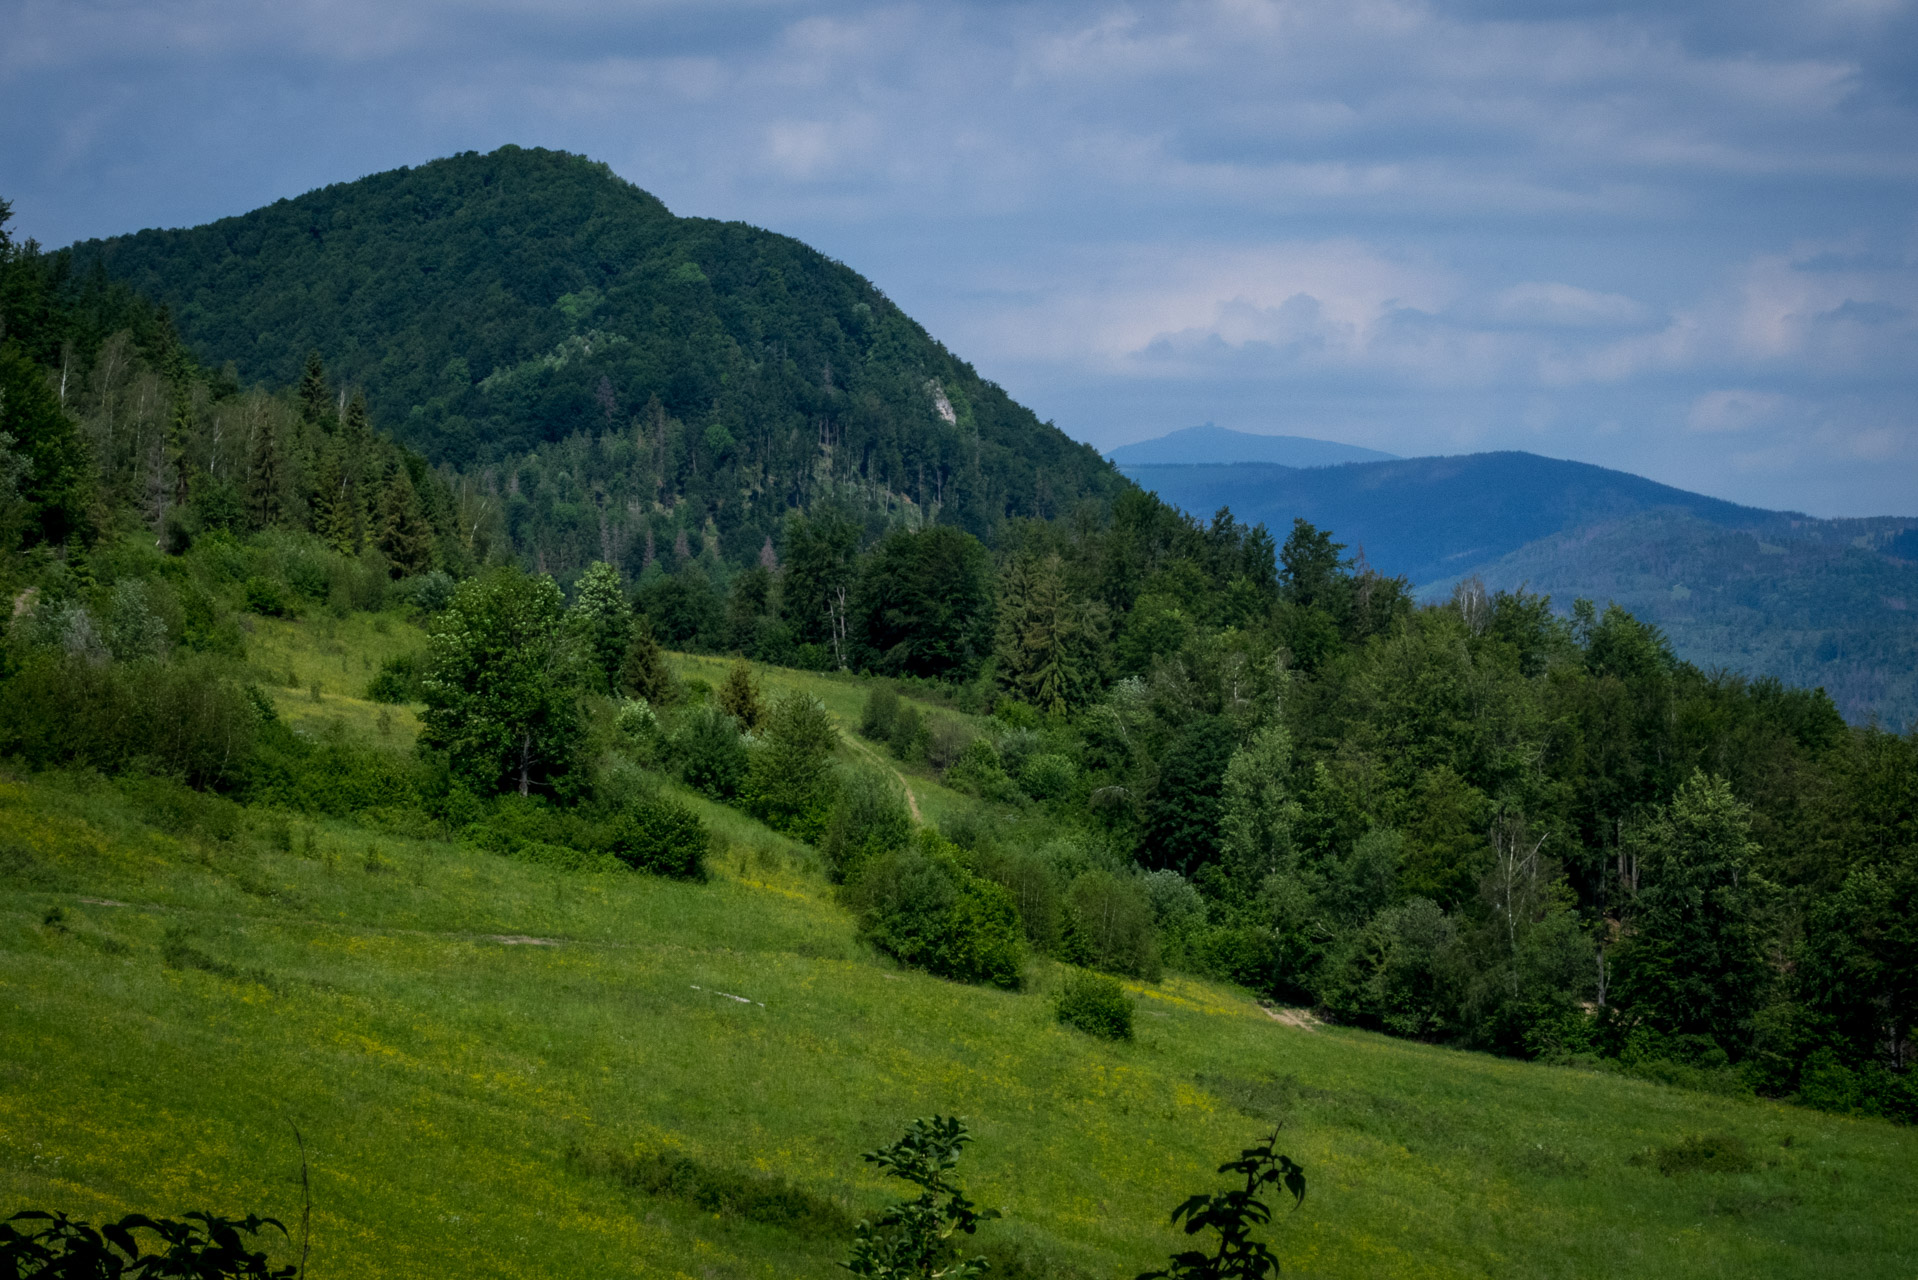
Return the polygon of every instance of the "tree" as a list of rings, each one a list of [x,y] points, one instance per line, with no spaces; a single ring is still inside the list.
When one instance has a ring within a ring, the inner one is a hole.
[[[863,1153],[863,1159],[920,1188],[917,1198],[897,1203],[876,1221],[859,1222],[849,1259],[842,1265],[854,1275],[882,1280],[958,1280],[987,1271],[985,1258],[957,1259],[958,1234],[973,1235],[981,1222],[1000,1216],[996,1210],[978,1210],[951,1178],[962,1150],[973,1139],[960,1118],[936,1116],[914,1120],[902,1138],[885,1147]]]
[[[272,417],[270,413],[263,416],[256,429],[248,465],[246,498],[248,518],[255,529],[266,529],[279,525],[285,512],[282,489],[284,481],[284,465]]]
[[[93,475],[91,457],[82,437],[50,388],[42,371],[10,342],[0,344],[0,434],[12,439],[8,448],[19,460],[14,490],[20,506],[19,523],[23,543],[58,545],[74,540],[85,542],[92,538]]]
[[[1292,830],[1301,808],[1288,789],[1292,752],[1290,735],[1282,723],[1276,720],[1256,731],[1245,744],[1231,755],[1222,781],[1220,815],[1221,844],[1231,874],[1245,884],[1256,884],[1283,864],[1291,854]]]
[[[336,422],[332,392],[328,385],[320,353],[313,349],[307,355],[297,393],[301,408],[302,419],[307,424],[331,432]]]
[[[394,462],[384,488],[381,501],[377,544],[392,563],[394,571],[398,576],[411,576],[432,568],[434,555],[434,531],[422,512],[417,492],[407,468],[402,462]]]
[[[1018,697],[1045,712],[1061,714],[1090,702],[1098,686],[1099,634],[1090,607],[1068,590],[1061,558],[1055,554],[1043,558],[1015,557],[1002,574],[995,650],[1002,678]]]
[[[817,700],[794,691],[775,702],[766,717],[762,739],[752,759],[748,788],[750,812],[771,827],[807,842],[817,841],[825,832],[835,792],[830,759],[839,742],[831,717]]]
[[[806,516],[794,515],[788,522],[783,606],[797,641],[826,646],[836,667],[846,667],[851,595],[857,576],[856,556],[860,530],[852,522],[830,511]]]
[[[449,605],[436,616],[429,639],[428,672],[422,684],[426,703],[420,739],[423,748],[445,752],[452,769],[481,793],[510,788],[528,796],[535,785],[545,786],[568,769],[577,731],[577,713],[568,675],[567,647],[562,634],[563,595],[550,577],[532,578],[507,568],[461,584]]]
[[[1306,1183],[1303,1168],[1286,1156],[1275,1153],[1277,1131],[1262,1144],[1242,1151],[1239,1158],[1221,1165],[1217,1172],[1243,1175],[1244,1188],[1193,1196],[1174,1209],[1170,1219],[1176,1225],[1183,1219],[1188,1236],[1211,1229],[1220,1235],[1215,1252],[1190,1250],[1172,1256],[1169,1268],[1142,1274],[1137,1280],[1255,1280],[1280,1271],[1278,1259],[1265,1244],[1252,1238],[1251,1230],[1271,1222],[1271,1209],[1260,1196],[1267,1186],[1281,1186],[1295,1197],[1295,1207],[1304,1201]]]
[[[752,733],[756,731],[764,719],[765,713],[750,666],[743,659],[733,664],[716,694],[719,707],[738,722],[743,732]]]
[[[567,615],[568,626],[580,650],[584,672],[593,692],[604,693],[615,691],[634,638],[634,616],[624,593],[618,569],[604,561],[594,561],[575,583],[575,600]]]
[[[1628,835],[1628,856],[1635,856],[1640,887],[1627,919],[1627,935],[1615,954],[1615,996],[1627,1019],[1664,1038],[1682,1038],[1672,1051],[1689,1056],[1713,1046],[1735,1058],[1748,1040],[1753,1017],[1764,993],[1766,970],[1758,918],[1758,882],[1750,866],[1758,850],[1750,837],[1751,815],[1724,779],[1695,770],[1670,801]]]
[[[1234,735],[1229,723],[1216,717],[1199,717],[1186,727],[1162,754],[1158,776],[1147,802],[1142,845],[1143,860],[1148,866],[1172,868],[1193,879],[1201,868],[1218,861],[1222,812],[1221,796],[1226,772],[1234,752]]]
[[[977,539],[957,528],[938,526],[917,531],[898,531],[888,536],[873,552],[860,573],[853,611],[863,666],[892,675],[932,677],[962,676],[972,670],[988,651],[991,635],[992,586],[988,553]]]
[[[1341,554],[1346,546],[1333,540],[1330,532],[1321,530],[1302,518],[1297,518],[1280,552],[1282,588],[1287,599],[1298,605],[1318,608],[1336,617],[1341,611],[1342,600],[1338,599],[1349,563]]]
[[[643,700],[655,707],[663,708],[672,704],[677,697],[677,682],[654,635],[648,615],[636,612],[632,617],[627,645],[618,673],[618,689],[627,696]]]

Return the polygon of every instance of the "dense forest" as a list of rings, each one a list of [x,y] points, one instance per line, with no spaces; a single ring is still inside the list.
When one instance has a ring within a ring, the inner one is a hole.
[[[566,576],[601,558],[635,575],[680,544],[735,562],[758,554],[792,508],[833,499],[880,527],[893,522],[954,524],[984,538],[1007,516],[1050,517],[1122,483],[1094,451],[1050,427],[941,347],[869,282],[797,241],[738,223],[675,217],[656,199],[579,156],[509,146],[343,183],[188,231],[151,231],[74,247],[74,271],[101,269],[170,307],[182,338],[215,366],[231,360],[242,379],[286,386],[300,377],[306,353],[320,350],[337,379],[364,389],[372,414],[437,465],[460,469],[539,565]]]
[[[1823,692],[1697,670],[1630,614],[1464,583],[1447,603],[1423,606],[1304,520],[1275,537],[1224,512],[1199,522],[1120,482],[1083,485],[1067,503],[903,511],[838,486],[769,495],[746,539],[683,522],[660,525],[642,556],[547,544],[554,517],[519,520],[499,502],[521,471],[440,469],[380,431],[383,401],[341,387],[304,344],[276,355],[279,389],[250,388],[195,361],[167,313],[91,262],[0,239],[0,473],[8,620],[0,675],[0,751],[21,767],[161,772],[256,803],[420,814],[487,844],[698,875],[697,822],[648,795],[645,776],[667,773],[819,848],[875,946],[947,976],[1016,987],[1027,952],[1150,981],[1169,967],[1223,978],[1352,1024],[1499,1053],[1612,1066],[1703,1087],[1756,1090],[1825,1107],[1918,1119],[1918,737],[1847,725]],[[425,706],[417,756],[291,734],[247,685],[245,615],[391,608],[425,619],[432,645],[381,674],[385,695]],[[875,677],[863,735],[981,802],[939,830],[914,826],[889,772],[834,762],[834,731],[803,698],[762,705],[745,666],[716,691],[681,685],[660,662],[660,645]],[[607,433],[545,444],[541,464],[652,479]],[[729,426],[651,391],[637,421]],[[836,444],[808,433],[796,458],[831,472]]]

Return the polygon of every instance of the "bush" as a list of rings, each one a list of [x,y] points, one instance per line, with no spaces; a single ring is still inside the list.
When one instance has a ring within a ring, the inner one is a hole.
[[[896,687],[888,681],[873,684],[869,691],[863,711],[859,729],[861,735],[874,742],[890,742],[901,702]]]
[[[690,809],[670,799],[660,798],[631,805],[613,822],[608,851],[632,869],[676,878],[704,881],[707,877],[706,861],[712,838],[703,822]]]
[[[1695,1172],[1739,1173],[1752,1171],[1755,1161],[1746,1143],[1736,1135],[1726,1134],[1691,1135],[1674,1144],[1652,1150],[1633,1159],[1632,1163],[1653,1165],[1666,1176]]]
[[[421,681],[423,664],[421,655],[408,653],[388,659],[367,686],[366,697],[372,701],[389,704],[418,702],[423,700]]]
[[[247,611],[269,617],[286,616],[292,612],[290,601],[280,585],[271,578],[256,576],[247,579],[242,588]]]
[[[1028,796],[1041,801],[1064,799],[1069,796],[1077,780],[1078,770],[1073,761],[1062,755],[1040,752],[1027,758],[1020,772],[1020,784]]]
[[[747,777],[749,762],[748,752],[733,719],[717,707],[707,704],[695,708],[686,715],[671,740],[671,756],[683,781],[692,788],[715,799],[728,800],[739,793]]]
[[[1161,960],[1151,901],[1143,884],[1135,877],[1122,877],[1094,869],[1074,879],[1067,891],[1067,935],[1061,949],[1066,959],[1093,968],[1156,981],[1160,974]]]
[[[1017,910],[1007,890],[969,873],[954,856],[954,847],[928,830],[914,846],[878,857],[868,864],[847,895],[859,913],[861,934],[881,950],[903,963],[951,979],[1017,989],[1021,983],[1024,952]]]
[[[848,770],[842,775],[822,849],[835,879],[843,881],[856,876],[860,867],[869,859],[906,846],[912,834],[911,818],[900,782],[890,773],[861,768]]]
[[[1059,1022],[1098,1037],[1111,1040],[1129,1040],[1133,1038],[1133,1003],[1115,979],[1081,969],[1070,974],[1054,1001],[1055,1014]]]
[[[44,649],[30,655],[13,678],[0,687],[0,753],[18,756],[35,768],[81,765],[111,773],[144,771],[175,776],[198,788],[227,788],[241,782],[262,718],[262,705],[209,658],[189,657],[177,662],[150,660],[121,665]]]

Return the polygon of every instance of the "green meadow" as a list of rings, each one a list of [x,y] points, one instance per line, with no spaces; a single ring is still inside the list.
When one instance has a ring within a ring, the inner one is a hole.
[[[1157,1265],[1185,1240],[1165,1222],[1174,1203],[1221,1183],[1213,1167],[1272,1129],[1309,1174],[1309,1194],[1271,1233],[1288,1275],[1333,1277],[1918,1276],[1918,1131],[1771,1103],[1419,1045],[1262,1008],[1241,990],[1177,977],[1130,987],[1138,1006],[1136,1041],[1111,1045],[1057,1025],[1048,999],[1062,972],[1037,962],[1020,994],[959,985],[900,969],[861,944],[811,852],[733,812],[686,795],[719,836],[709,883],[559,872],[449,842],[208,802],[163,785],[58,775],[0,781],[0,1203],[89,1216],[208,1208],[300,1219],[302,1151],[311,1192],[312,1272],[325,1277],[834,1276],[853,1222],[896,1194],[858,1158],[920,1114],[963,1114],[977,1136],[959,1171],[973,1198],[1004,1213],[976,1237],[1002,1275],[1126,1277]],[[412,713],[359,699],[380,660],[419,642],[417,631],[360,620],[257,624],[248,647],[282,713],[410,744]],[[761,671],[767,688],[805,687],[851,729],[865,690],[850,678]],[[971,802],[908,769],[907,781],[927,821]],[[675,657],[681,675],[719,683],[723,661]]]

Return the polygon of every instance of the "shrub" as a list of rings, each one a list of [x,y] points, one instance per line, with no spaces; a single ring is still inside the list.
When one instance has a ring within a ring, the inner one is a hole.
[[[389,704],[417,702],[423,699],[421,680],[423,663],[420,655],[408,653],[389,658],[367,686],[366,697],[372,701]]]
[[[184,1221],[133,1214],[95,1229],[85,1222],[42,1211],[25,1211],[0,1223],[0,1274],[23,1277],[40,1275],[86,1280],[192,1277],[202,1280],[292,1280],[301,1269],[292,1263],[274,1269],[265,1253],[246,1248],[239,1234],[256,1235],[263,1226],[286,1232],[278,1220],[251,1215],[239,1221],[199,1212],[186,1213]],[[163,1249],[142,1254],[136,1230],[159,1236]],[[46,1224],[37,1231],[21,1229],[33,1221]]]
[[[1121,877],[1095,869],[1074,879],[1067,891],[1067,936],[1061,950],[1073,962],[1110,972],[1157,981],[1161,963],[1151,901],[1137,877]]]
[[[632,869],[681,879],[702,880],[707,878],[706,861],[711,842],[710,834],[701,819],[685,806],[665,797],[630,805],[613,823],[609,851]]]
[[[890,741],[901,701],[895,686],[889,682],[874,683],[868,693],[859,728],[861,735],[872,741],[883,742]]]
[[[267,577],[255,576],[247,579],[242,588],[247,611],[269,617],[287,616],[291,611],[291,604],[279,583]]]
[[[1020,773],[1020,784],[1028,796],[1041,801],[1063,799],[1070,794],[1077,779],[1078,770],[1073,761],[1062,755],[1047,753],[1033,754],[1026,760]]]
[[[107,772],[147,771],[179,777],[195,787],[229,788],[241,780],[262,718],[260,705],[213,660],[191,656],[178,662],[147,660],[123,666],[45,650],[33,654],[0,690],[0,753],[17,755],[34,767],[87,766]]]
[[[678,1200],[723,1218],[743,1219],[815,1238],[837,1236],[853,1229],[850,1216],[838,1202],[820,1197],[777,1176],[710,1165],[683,1154],[647,1151],[633,1155],[573,1152],[573,1158],[588,1171],[609,1178],[643,1195]]]
[[[925,737],[926,760],[931,767],[943,774],[960,759],[967,748],[979,735],[963,721],[944,715],[934,715],[929,721]]]
[[[971,874],[955,859],[953,846],[928,830],[915,845],[872,860],[851,887],[847,897],[859,912],[861,935],[902,963],[959,981],[987,983],[1013,990],[1021,984],[1024,953],[1018,913],[1007,890]]]
[[[1726,1134],[1691,1135],[1674,1144],[1654,1149],[1648,1157],[1640,1156],[1636,1162],[1653,1164],[1665,1176],[1694,1172],[1737,1173],[1750,1172],[1755,1166],[1755,1161],[1746,1143],[1736,1135]]]
[[[835,878],[842,881],[856,875],[860,866],[873,857],[904,847],[912,835],[911,819],[901,785],[890,772],[861,768],[846,771],[841,778],[822,849]]]
[[[1067,979],[1054,1001],[1055,1015],[1058,1021],[1097,1037],[1112,1040],[1129,1040],[1133,1038],[1133,1003],[1115,979],[1083,970],[1075,970]]]
[[[988,800],[1009,801],[1020,798],[1020,793],[1005,770],[996,749],[982,736],[970,741],[944,775],[944,781],[950,786]]]
[[[899,759],[908,761],[917,760],[925,754],[927,733],[925,717],[912,705],[902,701],[887,741],[893,753]]]
[[[692,788],[716,799],[731,799],[739,793],[747,777],[749,762],[747,749],[732,718],[720,709],[709,704],[697,707],[687,713],[671,740],[671,756],[683,781]]]

